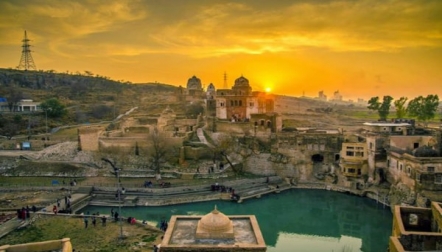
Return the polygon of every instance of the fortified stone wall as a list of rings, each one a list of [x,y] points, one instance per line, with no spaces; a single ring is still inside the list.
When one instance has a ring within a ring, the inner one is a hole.
[[[234,123],[227,121],[217,121],[216,124],[216,131],[221,132],[227,132],[235,134],[246,135],[254,135],[256,131],[256,135],[261,134],[270,134],[271,130],[271,129],[264,126],[259,126],[255,128],[252,122],[234,122]]]
[[[259,175],[267,176],[271,176],[276,175],[283,177],[299,177],[299,171],[297,167],[290,161],[286,162],[275,162],[271,157],[271,153],[261,153],[258,155],[253,155],[246,159],[245,162],[244,171]]]
[[[104,150],[104,149],[116,147],[121,148],[133,148],[137,145],[141,148],[148,148],[152,146],[152,142],[147,134],[143,136],[135,137],[102,137],[98,139],[99,145],[99,150]],[[166,137],[164,140],[168,145],[173,146],[181,146],[186,136],[178,136],[176,137]]]

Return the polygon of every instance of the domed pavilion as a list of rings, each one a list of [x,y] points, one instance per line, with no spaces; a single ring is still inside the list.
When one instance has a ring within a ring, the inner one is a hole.
[[[197,216],[175,215],[171,217],[167,230],[160,246],[162,252],[175,252],[184,251],[188,252],[197,251],[229,252],[240,251],[253,251],[262,252],[266,251],[266,246],[263,237],[256,219],[254,215],[234,215],[228,216],[219,211],[216,207],[211,212],[202,216]]]

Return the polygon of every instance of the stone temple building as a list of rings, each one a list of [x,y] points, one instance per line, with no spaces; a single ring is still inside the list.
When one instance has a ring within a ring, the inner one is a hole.
[[[241,251],[251,251],[262,252],[266,251],[266,246],[257,221],[254,215],[239,215],[227,216],[217,210],[216,205],[214,210],[203,216],[178,216],[176,215],[172,216],[160,247],[160,252],[177,252],[184,251],[188,252],[195,251],[234,252]]]
[[[252,88],[249,83],[249,80],[242,76],[235,80],[234,86],[230,89],[216,89],[216,117],[220,119],[227,119],[235,122],[249,120],[252,114],[262,114],[274,112],[274,99],[273,95],[258,91],[252,92]]]

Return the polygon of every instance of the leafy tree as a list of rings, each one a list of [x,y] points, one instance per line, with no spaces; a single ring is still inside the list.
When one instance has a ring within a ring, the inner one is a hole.
[[[60,103],[61,102],[57,99],[55,98],[51,98],[41,103],[40,106],[44,113],[47,113],[47,116],[50,117],[54,118],[61,117],[67,113],[67,111],[64,105]]]
[[[404,118],[406,116],[407,112],[407,107],[405,105],[408,99],[409,98],[403,97],[402,96],[399,100],[395,100],[394,103],[394,104],[396,108],[396,117],[399,118]]]
[[[439,100],[438,95],[429,95],[426,97],[420,96],[415,98],[409,102],[407,109],[408,114],[413,117],[416,117],[417,119],[425,122],[435,117],[439,103]]]
[[[202,104],[196,103],[192,103],[186,107],[186,115],[190,118],[197,118],[198,115],[204,113],[204,106],[203,108]]]
[[[368,109],[377,111],[379,108],[381,104],[379,101],[379,97],[375,96],[377,97],[372,97],[368,102],[369,106],[367,106]]]
[[[384,95],[383,100],[382,104],[379,100],[379,97],[372,97],[368,102],[369,106],[367,107],[368,109],[377,111],[380,119],[385,121],[387,119],[393,98],[390,96],[385,96]]]

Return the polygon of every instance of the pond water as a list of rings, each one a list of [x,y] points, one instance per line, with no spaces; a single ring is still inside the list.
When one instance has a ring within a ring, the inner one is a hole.
[[[389,238],[392,226],[392,215],[390,209],[370,199],[331,191],[295,189],[277,194],[270,194],[258,199],[249,199],[240,204],[228,201],[214,201],[157,207],[122,207],[122,214],[126,217],[134,217],[139,220],[145,220],[156,226],[162,220],[169,220],[171,215],[204,215],[210,212],[215,206],[226,215],[255,215],[257,219],[269,252],[284,252],[288,251],[307,252],[356,252],[360,251],[369,252],[380,252],[387,251]],[[110,214],[111,207],[101,207],[89,206],[82,211],[89,211]]]

